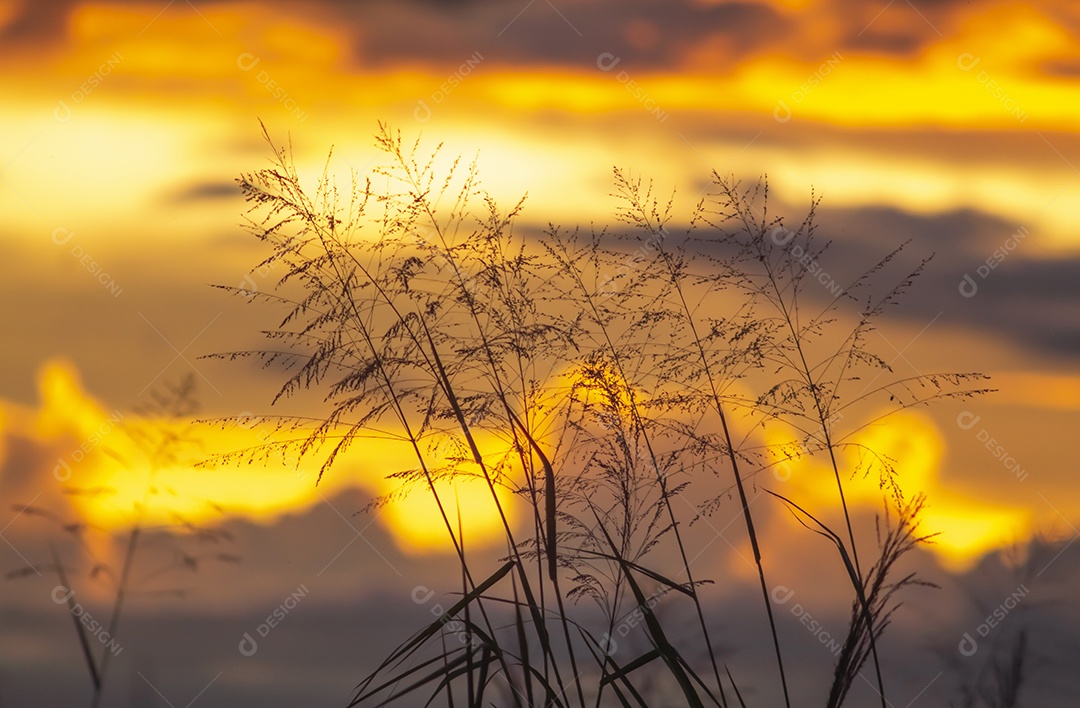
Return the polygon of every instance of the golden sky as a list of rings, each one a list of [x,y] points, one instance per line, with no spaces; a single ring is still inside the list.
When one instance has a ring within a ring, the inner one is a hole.
[[[333,172],[369,171],[375,158],[371,137],[378,119],[452,153],[478,154],[483,185],[505,205],[528,193],[522,224],[610,222],[611,166],[618,165],[677,189],[686,214],[712,171],[754,180],[767,173],[778,206],[797,219],[814,192],[823,196],[822,228],[837,241],[837,271],[849,270],[911,237],[915,254],[939,253],[930,272],[877,342],[900,373],[980,369],[1002,392],[966,405],[917,412],[865,433],[909,465],[911,490],[930,493],[927,525],[943,532],[937,552],[948,567],[964,568],[985,552],[1038,530],[1070,536],[1080,519],[1076,465],[1062,459],[1060,442],[1080,421],[1080,232],[1075,219],[1080,198],[1080,10],[1071,2],[1006,3],[706,2],[420,3],[44,2],[0,0],[0,195],[3,294],[0,388],[5,433],[55,453],[79,442],[157,383],[195,370],[210,415],[234,416],[268,406],[268,376],[196,360],[198,355],[255,342],[258,317],[204,285],[239,283],[259,255],[238,228],[242,208],[233,178],[266,162],[259,119],[279,143],[291,140],[301,170],[314,177],[334,146]],[[208,481],[205,471],[177,470],[172,484],[189,500],[212,495],[228,512],[267,523],[354,484],[382,492],[395,454],[369,448],[369,461],[316,489],[289,469],[255,485],[246,471]],[[400,507],[378,520],[397,530],[402,546],[416,552],[431,542],[405,520],[427,514]],[[27,475],[8,457],[2,484],[25,493]],[[112,512],[83,499],[78,513],[107,526]],[[113,480],[114,468],[91,460],[83,473]],[[245,433],[211,435],[212,445],[242,445]],[[965,274],[978,289],[973,298],[962,295]],[[55,462],[33,471],[48,483]]]

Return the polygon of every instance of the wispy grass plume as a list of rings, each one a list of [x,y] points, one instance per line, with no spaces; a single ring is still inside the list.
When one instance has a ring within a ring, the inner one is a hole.
[[[311,191],[302,185],[289,150],[272,144],[273,163],[238,180],[251,207],[249,229],[268,249],[260,267],[277,266],[277,289],[253,295],[282,313],[265,349],[219,354],[226,359],[251,358],[285,373],[275,401],[310,388],[325,393],[325,408],[315,415],[275,417],[281,435],[237,456],[255,460],[282,453],[320,460],[320,479],[345,452],[373,436],[409,447],[415,463],[392,474],[401,487],[376,505],[410,492],[432,495],[461,568],[460,598],[443,616],[405,642],[360,684],[352,704],[385,704],[421,691],[450,705],[649,705],[658,700],[693,706],[746,705],[738,679],[723,661],[702,592],[715,579],[698,577],[687,536],[689,525],[735,498],[758,573],[778,681],[790,706],[784,655],[765,581],[769,555],[756,526],[759,474],[789,453],[764,443],[761,426],[781,426],[799,440],[801,453],[826,460],[847,527],[838,535],[793,499],[771,496],[837,545],[837,572],[852,584],[852,622],[829,705],[843,703],[853,675],[870,659],[877,669],[876,645],[890,618],[896,593],[918,580],[893,577],[896,560],[922,540],[913,533],[922,497],[903,503],[902,470],[882,455],[861,469],[848,469],[841,452],[858,447],[855,436],[869,421],[859,413],[870,404],[891,412],[984,390],[978,374],[942,374],[896,379],[886,361],[871,351],[868,334],[926,264],[881,287],[898,250],[824,298],[819,260],[829,249],[815,237],[816,200],[794,231],[768,213],[767,184],[743,187],[720,175],[678,230],[674,198],[658,199],[649,183],[615,170],[616,226],[612,230],[550,227],[529,235],[517,226],[525,200],[503,212],[482,188],[476,166],[453,159],[444,175],[435,169],[442,147],[429,154],[383,124],[375,137],[387,163],[340,191],[326,169]],[[467,550],[441,482],[466,478],[485,485],[503,532],[505,553],[498,565],[484,568]],[[898,506],[900,519],[880,538],[879,559],[863,572],[844,487],[852,476],[874,469]],[[649,648],[631,655],[615,641],[629,616]],[[689,612],[696,628],[689,637],[656,610],[661,604]],[[724,479],[719,495],[694,496],[695,483]],[[506,498],[527,515],[525,525],[513,523]],[[574,610],[575,602],[592,605],[600,616]]]

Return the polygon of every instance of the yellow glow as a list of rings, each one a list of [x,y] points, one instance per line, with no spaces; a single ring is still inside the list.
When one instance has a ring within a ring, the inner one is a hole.
[[[486,480],[473,478],[460,478],[452,482],[442,481],[435,485],[450,523],[458,536],[459,512],[464,535],[465,551],[476,545],[487,545],[496,539],[506,537]],[[448,552],[451,547],[445,522],[431,493],[426,488],[417,488],[412,493],[388,506],[382,514],[391,527],[403,549],[412,553]],[[496,487],[501,505],[511,518],[508,494]]]
[[[1030,514],[1028,510],[991,506],[981,503],[976,507],[965,500],[938,491],[922,513],[923,524],[919,529],[924,532],[941,532],[933,540],[930,547],[936,554],[944,567],[954,572],[963,572],[970,569],[985,553],[1007,547],[1021,538],[1027,538],[1032,531]]]
[[[249,466],[227,471],[194,468],[195,458],[187,464],[165,465],[151,474],[146,455],[125,431],[142,425],[146,433],[161,435],[165,424],[148,425],[116,411],[109,412],[83,392],[75,367],[61,362],[51,362],[43,366],[39,379],[43,405],[36,426],[42,438],[55,441],[61,453],[57,482],[81,489],[108,488],[113,492],[106,495],[75,495],[72,503],[88,523],[112,530],[131,525],[136,506],[146,500],[146,522],[153,524],[172,523],[179,516],[195,524],[221,519],[215,505],[235,514],[258,520],[268,520],[314,497],[310,482],[303,485],[293,469]],[[210,429],[198,433],[209,444],[231,444],[239,447],[259,443],[253,431],[225,431]],[[182,433],[181,426],[174,426],[173,433]]]
[[[354,63],[353,36],[334,24],[333,11],[268,9],[260,3],[150,6],[77,2],[70,11],[65,42],[54,49],[15,45],[0,56],[0,207],[14,235],[35,247],[34,259],[71,258],[47,242],[52,229],[65,226],[84,238],[112,239],[144,249],[148,239],[174,235],[199,242],[237,222],[233,205],[163,206],[168,196],[196,184],[224,182],[266,162],[255,119],[262,117],[279,143],[293,137],[305,175],[319,172],[331,142],[363,173],[371,165],[370,135],[379,117],[432,145],[445,139],[448,153],[480,151],[481,179],[505,208],[528,189],[527,219],[570,224],[610,218],[610,165],[628,165],[688,194],[711,168],[769,175],[779,195],[792,203],[803,202],[810,183],[826,194],[826,206],[889,206],[920,214],[972,208],[1031,228],[1026,255],[1080,248],[1074,213],[1080,190],[1071,166],[1054,154],[1059,134],[1073,140],[1077,131],[1075,77],[1050,73],[1048,63],[1077,59],[1076,41],[1056,19],[1023,4],[1005,2],[957,17],[959,24],[913,57],[850,51],[828,63],[840,26],[805,0],[766,0],[809,31],[783,53],[757,54],[732,63],[730,39],[707,40],[680,53],[684,63],[673,71],[548,67],[509,68],[487,59],[440,102],[432,96],[447,79],[448,67],[416,64],[374,69]],[[198,522],[216,519],[210,499],[236,515],[266,522],[313,506],[351,484],[386,492],[381,476],[413,464],[406,449],[372,440],[350,454],[318,490],[288,464],[205,471],[184,465],[158,470],[150,517],[165,522],[175,510]],[[940,525],[939,554],[951,564],[973,558],[1026,518],[1019,510],[985,509],[953,494],[938,477],[944,447],[929,419],[904,414],[856,439],[897,458],[904,489],[930,493],[925,528]],[[42,411],[28,418],[10,406],[0,408],[0,424],[34,438],[53,454],[69,457],[114,415],[85,394],[72,367],[50,363],[41,371]],[[146,469],[121,466],[104,449],[136,460],[139,452],[115,430],[82,454],[73,471],[81,485],[116,486],[115,496],[71,499],[85,519],[112,529],[127,524],[148,483]],[[995,401],[1071,411],[1080,408],[1080,378],[1023,372],[1001,376]],[[932,146],[909,151],[908,142],[951,131],[1032,137],[1033,148],[1003,148],[988,155],[936,154]],[[433,516],[420,491],[383,512],[405,546],[417,550],[444,543],[440,535],[412,529]],[[792,488],[812,503],[836,503],[830,470],[805,459],[793,465]],[[497,527],[484,486],[461,482],[457,491],[475,542]],[[208,450],[233,449],[260,442],[270,429],[202,430]],[[874,476],[848,482],[852,503],[879,505],[882,492]],[[639,23],[629,27],[627,40],[643,48],[655,40],[652,27]],[[898,5],[878,20],[882,24],[922,21]],[[28,3],[0,0],[0,28]],[[432,105],[430,123],[418,119],[414,110],[421,98]],[[790,123],[777,122],[780,101],[791,110]],[[875,131],[898,138],[894,146],[867,135]]]
[[[927,495],[928,503],[920,517],[919,535],[941,532],[927,548],[950,570],[960,571],[970,567],[985,553],[1004,546],[1029,533],[1031,528],[1030,512],[1026,509],[989,506],[953,492],[939,478],[945,447],[940,431],[928,416],[907,409],[857,433],[848,441],[890,458],[897,472],[896,480],[908,499],[921,492]],[[786,462],[774,468],[782,483],[773,485],[780,492],[813,513],[815,509],[837,510],[840,505],[833,474],[826,458],[819,455]],[[851,471],[871,459],[863,452],[850,448],[839,456],[846,500],[851,508],[863,507],[875,512],[880,511],[883,497],[892,493],[882,488],[876,471],[851,477]],[[773,433],[769,438],[770,444],[794,445]]]
[[[36,421],[37,433],[47,439],[54,439],[69,432],[81,439],[86,437],[108,418],[108,413],[97,403],[83,394],[78,374],[73,365],[65,361],[55,360],[44,364],[38,372],[38,386],[42,403],[42,409]]]
[[[159,7],[98,4],[77,6],[70,16],[69,31],[80,53],[72,58],[72,71],[84,72],[98,60],[119,55],[118,73],[125,77],[138,76],[157,78],[167,74],[174,82],[198,78],[202,87],[209,81],[219,82],[222,88],[244,82],[265,91],[262,85],[271,78],[283,83],[290,77],[294,79],[290,88],[311,94],[311,84],[294,66],[302,64],[309,73],[312,66],[330,67],[344,58],[347,42],[338,28],[315,22],[300,13],[282,14],[281,9],[269,14],[256,4],[235,3],[201,8],[176,6],[163,11]],[[200,47],[199,53],[189,51],[194,44]],[[259,79],[260,72],[268,72],[264,80]],[[207,42],[208,36],[219,40]]]
[[[771,114],[779,101],[786,99],[804,117],[845,124],[926,122],[969,125],[972,118],[1008,126],[978,77],[982,67],[993,65],[1012,80],[1026,111],[1045,128],[1047,119],[1073,127],[1068,80],[1024,75],[1025,68],[1040,59],[1067,56],[1073,50],[1065,30],[1033,9],[1005,6],[972,16],[959,35],[933,45],[917,63],[871,55],[846,54],[804,98],[791,98],[819,67],[776,55],[750,58],[733,76],[717,76],[714,63],[684,68],[676,74],[640,73],[620,79],[619,68],[578,73],[545,69],[508,72],[485,65],[454,90],[453,101],[510,107],[517,111],[560,109],[582,114],[641,108],[624,84],[632,78],[666,110],[706,111],[753,110]],[[446,76],[415,71],[386,75],[365,75],[357,82],[357,72],[344,64],[348,40],[328,20],[298,16],[283,18],[256,5],[235,3],[205,8],[201,14],[179,7],[158,15],[157,9],[114,5],[80,5],[71,16],[71,34],[80,55],[70,55],[71,70],[84,71],[105,48],[120,46],[124,61],[121,73],[194,77],[243,80],[241,68],[232,77],[221,72],[246,50],[258,55],[264,68],[292,92],[309,97],[330,93],[353,105],[388,105],[404,100],[411,103],[436,89]],[[972,73],[957,68],[957,57],[966,52],[979,56],[982,62]],[[216,32],[226,38],[246,36],[254,39],[207,43],[201,40]],[[313,65],[329,70],[314,82],[310,80]],[[1010,42],[1001,43],[999,26],[1010,26]],[[199,40],[206,50],[194,56],[186,49]],[[795,0],[781,4],[792,11],[804,3]],[[306,75],[289,67],[307,66]]]
[[[416,465],[407,446],[392,441],[361,439],[315,487],[316,470],[294,468],[291,462],[270,461],[209,469],[196,467],[201,451],[243,450],[282,437],[267,425],[189,428],[186,421],[176,424],[170,432],[193,436],[201,443],[198,451],[181,452],[180,462],[150,470],[146,455],[127,432],[139,427],[150,436],[160,436],[165,429],[164,423],[149,423],[105,408],[85,394],[73,365],[54,361],[43,366],[38,377],[43,405],[29,434],[58,452],[55,471],[49,464],[58,488],[109,489],[109,494],[76,494],[69,498],[80,518],[95,526],[112,530],[127,528],[134,521],[137,505],[145,505],[145,523],[152,525],[172,524],[181,519],[194,524],[214,524],[230,516],[269,524],[284,515],[298,513],[327,501],[349,486],[364,486],[384,494],[396,490],[396,482],[384,479],[385,475]],[[378,518],[387,523],[404,550],[411,552],[451,551],[451,546],[429,491],[418,487],[412,494],[390,503]],[[471,546],[482,546],[503,539],[502,526],[485,482],[462,481],[437,485],[457,531],[454,502],[460,505],[466,541]],[[509,520],[515,519],[508,496],[499,495]],[[477,443],[491,442],[481,436]]]
[[[17,97],[0,120],[0,155],[18,157],[5,167],[5,176],[17,190],[0,190],[0,206],[22,227],[100,228],[110,234],[130,233],[148,218],[160,220],[160,197],[200,181],[227,180],[252,161],[227,159],[219,147],[242,131],[253,137],[256,115],[265,119],[277,138],[296,132],[300,159],[320,164],[331,141],[363,168],[376,117],[447,140],[451,150],[481,147],[485,183],[503,203],[531,192],[530,216],[565,223],[609,216],[610,164],[624,164],[628,139],[659,184],[691,185],[713,166],[756,174],[767,169],[781,195],[800,202],[811,182],[836,206],[887,204],[920,214],[972,207],[1040,231],[1029,252],[1078,248],[1071,210],[1080,184],[1066,185],[1072,169],[1048,152],[1052,169],[1002,157],[1002,164],[970,164],[932,154],[908,155],[903,148],[860,151],[849,146],[790,150],[790,143],[713,144],[686,131],[688,124],[740,115],[775,127],[774,114],[782,100],[793,112],[792,135],[807,121],[835,126],[1031,132],[1076,131],[1073,81],[1038,70],[1046,62],[1074,56],[1077,48],[1060,24],[1028,7],[1002,4],[965,17],[957,30],[910,58],[848,52],[831,64],[827,52],[814,62],[777,54],[754,55],[734,66],[688,52],[688,64],[675,72],[536,68],[508,70],[486,59],[436,106],[432,96],[447,79],[445,72],[414,64],[376,73],[350,64],[350,39],[328,14],[268,12],[257,4],[229,3],[196,10],[178,5],[165,9],[94,3],[77,5],[70,16],[68,45],[31,69],[0,68],[0,91]],[[199,233],[220,218],[209,205],[157,225],[156,232]],[[118,52],[121,59],[76,106],[73,98],[96,69]],[[825,22],[810,9],[785,0],[778,7],[801,21]],[[59,125],[47,119],[59,98],[73,109],[72,119]],[[430,123],[417,123],[413,112],[422,98],[434,109]],[[547,124],[534,116],[560,112],[568,119]],[[643,101],[670,117],[660,123]],[[811,34],[827,37],[838,28],[828,25]],[[987,87],[991,79],[1005,94],[997,98]],[[1010,26],[1010,41],[1001,41],[1000,26]],[[672,145],[691,159],[675,160]],[[582,127],[602,115],[600,126]]]
[[[1075,42],[1060,24],[1027,6],[1005,4],[972,14],[958,33],[933,44],[915,61],[868,54],[831,55],[823,55],[819,64],[809,65],[778,55],[749,61],[737,74],[736,86],[760,108],[771,112],[784,100],[794,117],[850,126],[926,125],[1028,129],[1038,125],[1073,131],[1076,124],[1069,97],[1072,82],[1066,78],[1043,75],[1032,71],[1041,62],[1075,55]],[[1002,42],[1000,30],[1004,26],[1010,27],[1009,42]]]
[[[98,230],[107,237],[118,230],[117,223],[137,228],[137,218],[186,166],[186,157],[191,154],[190,141],[203,128],[198,122],[173,126],[154,120],[153,112],[111,112],[91,104],[76,105],[67,97],[71,113],[67,123],[47,123],[35,140],[9,142],[10,154],[19,153],[4,175],[18,188],[0,193],[0,203],[24,218],[26,224],[41,230],[63,226],[84,234]],[[34,241],[41,242],[41,233],[34,233]],[[33,125],[32,116],[27,115],[26,125]]]
[[[916,491],[924,491],[935,482],[944,444],[933,422],[925,416],[911,411],[902,411],[866,428],[845,440],[838,457],[845,496],[849,504],[858,503],[879,509],[884,494],[890,493],[887,487],[883,488],[880,479],[881,465],[867,450],[892,460],[898,484],[909,496]],[[784,488],[792,493],[782,492],[796,501],[802,499],[813,505],[839,505],[834,474],[826,456],[805,456],[777,466],[777,476],[787,483]],[[794,442],[771,433],[766,438],[771,445],[784,445],[786,449],[797,449]],[[873,468],[866,474],[854,470],[866,470],[872,462]]]

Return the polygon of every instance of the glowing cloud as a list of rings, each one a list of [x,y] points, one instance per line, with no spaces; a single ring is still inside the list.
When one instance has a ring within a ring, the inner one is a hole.
[[[928,503],[920,517],[919,535],[938,533],[928,548],[946,568],[955,571],[967,570],[985,554],[1010,544],[1031,532],[1031,515],[1028,509],[990,506],[955,493],[939,478],[945,447],[940,431],[928,416],[906,409],[858,432],[846,441],[838,460],[848,507],[861,507],[876,512],[880,511],[883,497],[891,494],[882,476],[886,462],[895,469],[897,482],[908,499],[918,493],[927,493]],[[786,482],[783,493],[813,513],[817,510],[838,511],[840,504],[832,470],[826,458],[805,455],[776,465],[776,476]],[[795,442],[774,435],[770,442],[795,450]]]
[[[65,497],[80,520],[108,531],[129,528],[141,508],[145,525],[214,524],[232,516],[269,524],[286,513],[301,513],[349,487],[362,486],[389,495],[397,484],[384,476],[415,465],[406,446],[385,440],[359,440],[316,488],[314,472],[273,455],[264,461],[206,468],[197,465],[213,452],[245,450],[280,441],[285,435],[266,423],[247,417],[221,428],[181,420],[176,422],[150,421],[107,408],[85,393],[73,364],[54,360],[42,366],[38,378],[42,406],[35,414],[10,405],[0,406],[1,452],[9,435],[25,436],[57,456],[34,475],[44,493],[37,506],[50,506]],[[444,525],[428,490],[418,489],[412,494],[389,502],[380,515],[405,550],[412,552],[451,551]],[[503,537],[501,524],[485,482],[464,481],[437,484],[456,531],[458,507],[468,543],[481,546]]]

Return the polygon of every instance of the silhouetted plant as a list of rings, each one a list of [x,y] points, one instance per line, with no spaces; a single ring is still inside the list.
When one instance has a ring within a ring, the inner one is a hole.
[[[328,410],[313,417],[278,415],[276,426],[293,434],[229,456],[257,460],[283,452],[320,459],[320,479],[347,448],[368,436],[391,437],[410,447],[417,463],[395,474],[403,493],[423,489],[434,498],[462,570],[461,599],[439,619],[412,637],[361,683],[353,704],[397,699],[422,688],[482,706],[496,676],[510,688],[505,701],[525,705],[647,704],[635,672],[658,664],[686,706],[744,704],[742,692],[715,650],[699,590],[710,580],[694,576],[684,537],[684,527],[736,494],[754,556],[786,704],[791,704],[751,503],[760,472],[796,455],[822,457],[831,469],[847,530],[840,537],[792,500],[773,493],[835,544],[853,588],[853,615],[829,705],[841,705],[854,675],[870,657],[877,669],[876,641],[887,626],[895,593],[918,580],[892,577],[895,560],[926,538],[914,534],[921,498],[904,504],[895,464],[878,454],[871,465],[847,470],[837,453],[858,446],[852,436],[873,421],[852,420],[859,404],[884,405],[889,411],[982,392],[979,375],[937,374],[876,383],[890,365],[871,351],[866,336],[926,264],[875,295],[876,282],[900,251],[892,252],[832,298],[806,293],[828,244],[817,245],[814,222],[817,201],[794,232],[767,213],[767,185],[749,188],[713,174],[714,191],[693,208],[685,234],[672,235],[674,201],[655,198],[651,186],[616,169],[617,218],[630,232],[550,228],[531,239],[513,228],[524,202],[503,213],[480,186],[476,166],[455,162],[441,179],[434,168],[441,146],[429,157],[382,123],[375,140],[390,162],[340,193],[326,168],[311,194],[304,190],[290,152],[271,143],[274,164],[238,180],[251,207],[250,230],[270,251],[258,267],[276,266],[283,275],[272,292],[236,292],[284,308],[280,325],[266,333],[276,347],[216,355],[226,359],[253,358],[289,372],[274,401],[312,387],[325,391]],[[466,476],[483,481],[502,522],[507,554],[496,570],[477,575],[437,482]],[[876,469],[899,509],[898,525],[881,538],[880,557],[864,574],[844,490],[846,478]],[[617,662],[609,640],[627,613],[637,613],[652,649],[626,663]],[[654,608],[661,599],[694,608],[698,637],[675,640]],[[732,480],[725,492],[699,504],[686,496],[697,474]],[[531,538],[510,523],[498,491],[513,492],[530,512]],[[763,444],[755,430],[781,425],[800,439],[799,452]],[[604,620],[594,625],[568,612],[565,600],[595,602]],[[452,643],[443,633],[451,620],[466,639]],[[662,559],[676,558],[677,578],[663,572]],[[494,607],[511,610],[510,624],[499,625]],[[707,654],[707,672],[687,657]]]
[[[187,589],[159,585],[162,577],[169,577],[174,571],[196,572],[205,561],[238,563],[238,556],[218,550],[191,547],[212,543],[215,547],[231,538],[227,531],[197,525],[172,511],[173,523],[162,526],[146,526],[147,506],[166,492],[155,480],[162,469],[179,464],[192,464],[198,443],[193,417],[198,408],[193,374],[176,384],[148,391],[150,401],[134,408],[134,417],[115,423],[117,431],[131,439],[133,454],[126,455],[106,443],[100,451],[130,470],[146,472],[143,498],[134,504],[120,565],[115,568],[96,554],[87,539],[89,533],[105,531],[84,521],[69,521],[50,510],[23,503],[12,507],[22,515],[55,524],[61,533],[73,540],[81,552],[79,561],[66,563],[51,539],[49,543],[52,562],[36,564],[8,572],[8,580],[36,575],[42,570],[55,573],[60,583],[54,590],[53,601],[67,605],[92,685],[91,707],[101,706],[112,660],[124,648],[119,641],[121,622],[128,600],[133,596],[185,596]],[[104,585],[113,597],[107,621],[92,620],[97,630],[90,630],[85,608],[77,599],[76,587],[84,584]],[[156,549],[153,556],[158,562],[155,568],[136,573],[136,558],[148,532],[170,531],[165,550]],[[118,491],[110,486],[85,487],[74,481],[64,483],[65,495],[97,498],[115,495]],[[90,631],[100,632],[95,640],[90,636]]]
[[[1070,537],[1058,538],[1037,533],[1025,542],[1003,550],[994,562],[985,563],[964,581],[963,588],[982,623],[979,628],[963,635],[959,648],[954,640],[938,650],[944,664],[959,678],[957,704],[962,708],[1013,708],[1021,704],[1021,694],[1026,690],[1035,694],[1071,667],[1072,651],[1056,648],[1038,618],[1054,606],[1064,603],[1076,593],[1070,584],[1075,578],[1066,554],[1073,542]],[[998,578],[987,570],[1007,571]],[[1043,592],[1033,591],[1038,586]]]

